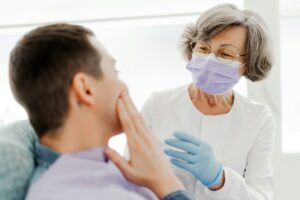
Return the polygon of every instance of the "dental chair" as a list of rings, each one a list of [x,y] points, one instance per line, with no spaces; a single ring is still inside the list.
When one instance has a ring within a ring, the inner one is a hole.
[[[32,127],[28,121],[19,121],[9,125],[4,126],[0,128],[0,200],[24,200],[30,180],[35,167],[33,152],[34,144],[37,139],[37,137]]]

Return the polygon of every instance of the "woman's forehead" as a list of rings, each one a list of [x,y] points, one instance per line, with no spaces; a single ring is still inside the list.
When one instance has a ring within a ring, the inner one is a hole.
[[[219,47],[222,46],[232,46],[240,50],[241,51],[245,49],[245,45],[247,34],[247,30],[245,27],[239,26],[233,26],[235,27],[231,27],[224,30],[219,33],[209,41],[209,44],[213,46]]]

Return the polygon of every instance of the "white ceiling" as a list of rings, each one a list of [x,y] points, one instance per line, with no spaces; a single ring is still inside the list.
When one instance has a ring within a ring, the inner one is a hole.
[[[109,19],[129,17],[144,17],[162,15],[194,13],[198,13],[216,4],[227,2],[226,0],[160,0],[84,0],[49,0],[45,1],[39,0],[0,0],[0,27],[15,25],[32,24],[59,21],[75,21],[90,20]],[[231,0],[230,2],[242,6],[243,0]]]

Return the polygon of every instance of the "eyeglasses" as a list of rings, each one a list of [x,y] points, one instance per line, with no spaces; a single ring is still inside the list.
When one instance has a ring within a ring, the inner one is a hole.
[[[235,47],[231,46],[226,46],[219,48],[215,54],[217,59],[221,62],[224,63],[230,63],[237,60],[240,57],[246,55],[240,55],[238,51]],[[206,56],[210,54],[211,52],[211,47],[207,42],[201,41],[192,41],[194,42],[190,42],[191,48],[193,53],[199,56]]]

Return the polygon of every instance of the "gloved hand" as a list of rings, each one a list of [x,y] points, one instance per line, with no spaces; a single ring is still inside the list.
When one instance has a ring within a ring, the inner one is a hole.
[[[202,182],[202,184],[210,188],[215,186],[221,183],[223,172],[223,168],[221,164],[217,161],[213,153],[211,146],[197,138],[194,137],[183,132],[175,132],[174,135],[177,138],[172,138],[165,140],[165,143],[173,147],[183,150],[183,152],[170,149],[166,149],[165,152],[168,156],[172,157],[171,162],[175,165],[193,174],[198,180]]]

